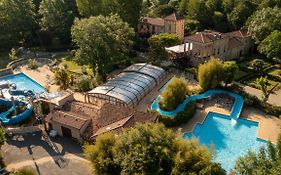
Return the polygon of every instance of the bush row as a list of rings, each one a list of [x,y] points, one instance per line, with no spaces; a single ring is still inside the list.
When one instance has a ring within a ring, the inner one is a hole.
[[[161,122],[167,127],[171,127],[178,126],[182,124],[187,123],[194,115],[196,111],[196,101],[191,101],[193,102],[189,102],[185,107],[184,110],[177,113],[175,117],[171,117],[167,116],[159,115],[159,122]]]

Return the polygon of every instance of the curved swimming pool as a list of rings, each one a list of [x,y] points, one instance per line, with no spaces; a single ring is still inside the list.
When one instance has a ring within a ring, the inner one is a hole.
[[[258,151],[260,147],[265,146],[267,142],[256,137],[257,132],[258,128],[258,123],[242,119],[239,118],[243,107],[244,101],[242,97],[238,94],[223,90],[209,90],[202,94],[197,95],[186,98],[184,102],[180,105],[173,111],[166,111],[159,108],[158,103],[160,99],[160,95],[155,99],[151,106],[151,109],[157,111],[162,115],[173,117],[179,112],[183,110],[186,105],[191,101],[199,99],[208,98],[214,94],[227,94],[235,99],[235,100],[230,112],[230,115],[227,115],[211,112],[208,113],[203,123],[201,124],[196,124],[196,125],[191,133],[184,133],[183,136],[184,139],[189,139],[192,137],[198,138],[199,142],[209,147],[215,147],[215,153],[214,160],[222,165],[222,166],[228,173],[233,167],[234,169],[235,162],[239,157],[244,155],[250,150],[256,152]]]

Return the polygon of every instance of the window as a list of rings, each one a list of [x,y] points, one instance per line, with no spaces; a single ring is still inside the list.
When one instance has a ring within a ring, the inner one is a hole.
[[[224,54],[226,51],[226,46],[224,46]]]
[[[216,52],[216,49],[214,49],[213,54],[214,56]]]
[[[220,48],[219,46],[217,54],[219,55],[220,53]]]

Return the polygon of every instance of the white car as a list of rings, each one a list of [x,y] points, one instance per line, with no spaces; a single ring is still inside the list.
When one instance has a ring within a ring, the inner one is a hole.
[[[56,130],[52,130],[49,132],[49,136],[53,138],[57,136],[57,131]]]

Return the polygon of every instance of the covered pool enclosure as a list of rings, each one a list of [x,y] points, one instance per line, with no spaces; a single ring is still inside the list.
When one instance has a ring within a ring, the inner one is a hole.
[[[86,98],[89,103],[108,102],[114,104],[122,106],[135,107],[151,90],[161,82],[162,82],[165,77],[165,72],[162,68],[149,64],[143,63],[139,63],[130,66],[122,71],[120,74],[113,79],[109,80],[104,84],[95,88],[87,93]]]

